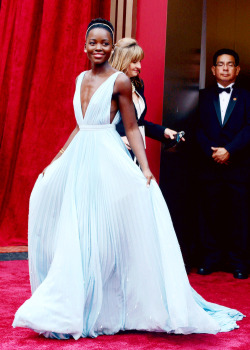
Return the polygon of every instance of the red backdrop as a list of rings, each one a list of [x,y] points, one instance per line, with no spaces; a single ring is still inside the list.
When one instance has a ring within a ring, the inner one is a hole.
[[[148,109],[146,119],[155,123],[162,124],[163,101],[164,87],[165,56],[166,42],[167,14],[167,0],[159,0],[155,1],[149,0],[138,0],[137,4],[137,29],[136,38],[144,50],[145,54],[145,57],[142,62],[142,70],[141,77],[143,78],[145,85],[145,97],[146,95]],[[146,151],[150,166],[152,171],[159,181],[160,157],[160,152],[161,146],[160,142],[147,138],[147,146]]]
[[[89,65],[83,52],[84,38],[87,25],[91,19],[99,16],[109,18],[110,14],[110,0],[73,0],[69,1],[61,0],[1,0],[0,5],[0,43],[1,47],[0,74],[0,124],[0,139],[1,143],[0,164],[0,246],[27,244],[27,230],[28,202],[31,190],[38,175],[60,149],[75,126],[72,102],[75,85],[75,77]]]

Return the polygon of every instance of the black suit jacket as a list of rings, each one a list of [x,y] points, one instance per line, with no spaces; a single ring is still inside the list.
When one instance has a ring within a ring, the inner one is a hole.
[[[135,111],[137,120],[139,126],[145,126],[145,132],[146,136],[159,141],[164,142],[168,142],[168,140],[164,137],[164,133],[165,127],[145,120],[145,116],[147,111],[147,106],[144,94],[144,84],[142,88],[137,90],[138,92],[142,97],[144,101],[145,105],[145,109],[142,114],[139,120],[138,119],[137,111],[135,107]],[[116,129],[118,133],[119,133],[121,137],[126,135],[122,120],[120,120],[120,122],[116,125]]]
[[[240,180],[244,181],[249,178],[250,156],[250,95],[249,91],[236,86],[233,89],[224,120],[222,125],[221,118],[219,96],[216,90],[216,85],[214,87],[200,91],[199,108],[199,115],[197,125],[197,139],[198,145],[201,151],[200,173],[204,176],[209,178],[214,177],[223,176],[230,179]],[[230,165],[218,164],[212,159],[212,146],[217,147],[225,147],[230,154]]]

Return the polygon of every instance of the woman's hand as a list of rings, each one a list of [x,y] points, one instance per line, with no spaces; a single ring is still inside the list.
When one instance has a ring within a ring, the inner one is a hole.
[[[149,168],[148,168],[144,170],[143,169],[143,173],[147,180],[146,186],[149,187],[150,185],[151,180],[155,180],[156,182],[155,178],[151,172]]]
[[[46,167],[45,167],[43,171],[42,170],[43,177],[45,174],[45,172],[47,168],[48,168],[50,164]]]
[[[45,172],[47,168],[48,167],[44,168],[44,169],[42,172],[43,177],[45,174]]]
[[[165,138],[169,138],[173,140],[174,139],[176,138],[177,132],[174,130],[167,128],[164,130],[164,134]],[[184,141],[185,141],[185,138],[183,137],[179,140]]]
[[[177,132],[171,129],[167,128],[164,130],[164,136],[165,138],[169,138],[173,140],[174,139],[174,135],[178,134],[177,133]]]
[[[121,138],[125,145],[128,150],[131,150],[131,148],[128,140],[126,136],[125,136],[121,137]]]

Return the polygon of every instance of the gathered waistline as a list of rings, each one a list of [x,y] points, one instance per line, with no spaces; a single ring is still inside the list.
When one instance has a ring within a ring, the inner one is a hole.
[[[101,130],[110,128],[115,129],[115,125],[114,124],[110,124],[90,125],[86,124],[84,125],[80,125],[79,127],[80,131],[89,130]]]

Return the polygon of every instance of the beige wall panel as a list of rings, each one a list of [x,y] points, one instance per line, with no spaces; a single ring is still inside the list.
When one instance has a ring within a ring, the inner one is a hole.
[[[117,0],[111,0],[110,16],[110,20],[114,28],[116,27],[116,4]]]
[[[118,0],[117,11],[117,20],[116,37],[116,41],[117,41],[123,37],[123,32],[124,10],[124,0]]]
[[[132,29],[133,20],[132,22],[133,13],[133,0],[127,0],[126,9],[126,14],[125,31],[125,37],[131,37]]]
[[[136,27],[137,19],[136,21],[137,13],[137,0],[111,0],[111,4],[110,19],[115,29],[115,42],[124,37],[131,37],[136,38]]]
[[[208,0],[207,3],[207,85],[211,85],[214,81],[210,71],[210,68],[212,64],[212,57],[215,51],[224,47],[233,49],[239,53],[242,71],[238,79],[245,85],[246,80],[250,78],[249,74],[250,70],[250,33],[249,26],[250,16],[249,18],[250,10],[250,0]]]

